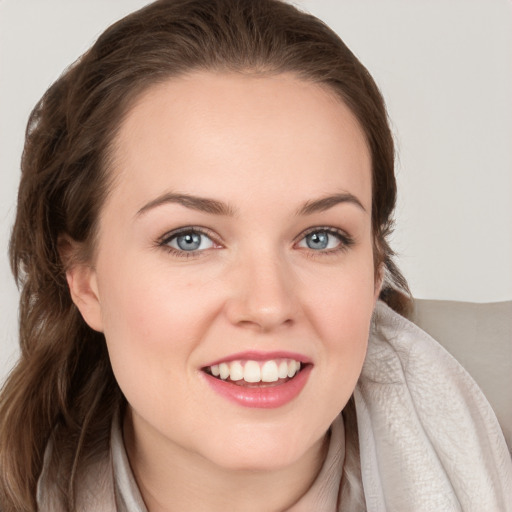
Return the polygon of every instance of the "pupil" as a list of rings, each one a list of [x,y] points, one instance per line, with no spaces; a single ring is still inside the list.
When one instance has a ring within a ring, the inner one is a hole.
[[[325,232],[316,232],[307,236],[307,244],[309,248],[314,249],[325,249],[328,244],[328,234]]]
[[[198,249],[201,243],[200,234],[196,233],[190,233],[177,237],[177,244],[180,249],[186,251],[190,251]]]

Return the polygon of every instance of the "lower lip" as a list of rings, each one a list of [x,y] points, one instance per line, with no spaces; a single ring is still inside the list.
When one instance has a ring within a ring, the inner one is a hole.
[[[246,387],[234,384],[217,378],[206,373],[202,373],[213,390],[225,398],[239,405],[250,408],[264,408],[268,409],[281,407],[290,402],[299,395],[308,379],[313,365],[307,365],[293,378],[283,383],[272,386],[258,387]]]

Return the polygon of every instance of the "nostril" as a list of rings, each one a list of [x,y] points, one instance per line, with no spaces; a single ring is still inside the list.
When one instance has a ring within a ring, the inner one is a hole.
[[[291,318],[283,318],[282,316],[272,315],[264,312],[259,314],[254,315],[249,319],[247,318],[239,320],[236,324],[240,327],[254,330],[261,333],[269,332],[282,327],[290,327],[296,322]]]
[[[293,291],[293,278],[286,279],[287,273],[285,269],[275,268],[270,269],[268,264],[260,261],[244,271],[244,276],[239,276],[233,289],[233,294],[225,304],[225,312],[230,322],[235,325],[246,328],[255,329],[260,332],[269,331],[278,327],[292,325],[298,317],[300,309],[296,295]],[[272,265],[276,265],[274,260]]]

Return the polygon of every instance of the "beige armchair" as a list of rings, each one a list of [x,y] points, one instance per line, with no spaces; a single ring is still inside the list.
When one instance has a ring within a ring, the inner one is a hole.
[[[504,433],[507,444],[512,454],[512,301],[480,304],[466,302],[427,300],[416,299],[410,319],[433,337],[450,352],[469,373],[478,384],[493,408]]]

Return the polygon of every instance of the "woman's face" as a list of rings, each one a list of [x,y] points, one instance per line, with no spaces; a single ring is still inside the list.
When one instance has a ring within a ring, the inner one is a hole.
[[[374,279],[371,222],[371,160],[362,130],[348,108],[325,89],[289,75],[263,76],[201,73],[170,80],[146,91],[123,121],[114,150],[114,184],[100,216],[97,252],[87,281],[90,291],[80,307],[88,323],[105,334],[114,373],[131,409],[135,437],[166,449],[184,451],[201,456],[219,466],[232,469],[281,467],[293,463],[321,441],[331,422],[340,413],[354,389],[365,356],[370,320],[378,289]]]

